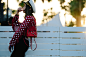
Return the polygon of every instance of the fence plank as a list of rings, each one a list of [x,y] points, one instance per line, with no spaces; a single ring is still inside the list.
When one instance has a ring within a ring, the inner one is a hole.
[[[36,50],[34,51],[27,51],[27,53],[25,54],[30,55],[59,55],[59,50]]]
[[[60,31],[70,31],[81,32],[86,32],[86,27],[60,27]]]
[[[83,51],[81,50],[86,50],[86,45],[60,45],[60,49],[63,50],[68,50],[75,51],[73,50],[77,51],[75,50]],[[64,47],[64,48],[63,49],[63,47]]]
[[[42,26],[37,26],[37,31],[59,31],[59,27],[52,27],[48,26],[50,27]]]
[[[86,32],[86,27],[59,27],[61,28],[57,27],[39,27],[38,25],[37,29],[38,33],[37,31],[38,35],[38,36],[39,37],[35,38],[37,43],[37,50],[35,51],[33,51],[29,49],[28,50],[26,54],[27,57],[29,56],[32,57],[53,57],[68,56],[86,56],[86,48],[85,50],[86,44],[86,37],[85,39],[86,33],[63,33],[67,31],[68,32]],[[10,56],[11,53],[8,51],[8,44],[11,39],[12,38],[0,38],[0,57],[3,56]],[[0,32],[0,37],[13,37],[14,32]],[[11,26],[5,27],[3,26],[2,28],[0,25],[0,31],[12,31],[12,27]],[[35,48],[35,44],[33,39],[32,43],[33,41],[33,49]]]
[[[49,27],[43,26],[45,27],[39,26],[37,26],[37,31],[59,31],[59,27]],[[13,31],[12,26],[0,26],[0,31]]]
[[[63,44],[81,44],[85,45],[86,43],[86,39],[61,39],[60,37],[60,43]]]
[[[59,56],[47,55],[27,55],[24,57],[59,57]],[[9,56],[0,56],[1,57],[11,57]]]
[[[48,55],[42,56],[44,55],[39,56],[41,55],[36,56],[38,55],[26,55],[26,57],[60,57],[58,56]]]
[[[59,44],[37,44],[37,49],[47,49],[45,50],[54,49],[59,49]],[[8,46],[10,46],[6,44],[2,44],[1,46],[0,44],[0,50],[8,50]],[[32,46],[33,49],[36,47],[34,43]]]
[[[11,32],[0,32],[0,37],[13,37],[13,34],[15,33]]]
[[[60,33],[60,37],[86,37],[86,33]]]
[[[37,37],[59,37],[59,33],[48,33],[44,32],[46,33],[37,33]],[[0,37],[13,37],[13,34],[15,33],[11,32],[0,32]]]
[[[10,56],[12,54],[8,51],[0,51],[0,56]]]
[[[0,31],[13,31],[12,26],[0,26]]]
[[[55,43],[59,43],[59,38],[35,38],[37,44],[38,43],[42,43],[40,44],[49,43],[53,43],[51,44]],[[5,44],[10,42],[11,38],[0,38],[0,44],[4,44],[3,43]],[[32,41],[34,44],[34,39]],[[29,38],[28,40],[30,40]]]
[[[39,43],[59,43],[59,38],[49,38],[45,37],[47,38],[35,38],[36,42]],[[33,42],[35,41],[33,40],[32,40]]]
[[[57,50],[39,50],[31,51],[33,50],[28,50],[26,53],[26,55],[59,55],[59,51]],[[0,51],[0,56],[10,56],[12,54],[8,51]]]
[[[86,56],[86,51],[60,51],[60,56]]]

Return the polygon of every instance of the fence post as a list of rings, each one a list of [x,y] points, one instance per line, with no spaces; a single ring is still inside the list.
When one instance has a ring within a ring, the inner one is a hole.
[[[59,57],[60,57],[60,26],[59,29],[58,33],[59,31]]]

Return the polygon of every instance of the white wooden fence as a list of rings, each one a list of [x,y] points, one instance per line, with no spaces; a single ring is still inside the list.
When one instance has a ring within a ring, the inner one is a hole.
[[[37,27],[38,35],[38,37],[36,39],[37,45],[37,49],[34,51],[33,51],[29,48],[27,52],[26,53],[26,57],[86,57],[86,40],[85,35],[86,37],[85,33],[86,35],[86,27]],[[0,57],[10,57],[11,54],[8,50],[9,43],[14,33],[13,31],[12,33],[12,27],[10,26],[0,26]],[[33,40],[33,50],[35,47],[34,41]]]

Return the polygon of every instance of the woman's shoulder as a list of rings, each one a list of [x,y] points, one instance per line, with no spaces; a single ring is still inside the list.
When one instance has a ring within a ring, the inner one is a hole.
[[[20,17],[16,15],[12,18],[15,20],[16,20]]]
[[[29,15],[24,18],[26,19],[34,19],[34,16],[31,16]]]

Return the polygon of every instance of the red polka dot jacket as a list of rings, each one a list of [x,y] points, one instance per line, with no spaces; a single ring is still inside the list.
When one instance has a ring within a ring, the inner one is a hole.
[[[12,46],[15,46],[17,42],[18,43],[19,42],[19,38],[21,38],[22,37],[22,35],[25,35],[27,32],[28,31],[28,32],[30,34],[29,36],[28,34],[26,35],[27,37],[37,37],[36,22],[35,18],[33,16],[30,16],[29,15],[25,17],[25,20],[23,21],[23,23],[20,23],[18,22],[18,19],[20,17],[16,16],[13,18],[13,20],[12,20],[12,27],[14,31],[14,26],[20,26],[17,31],[15,31],[14,35],[13,35],[13,38],[11,40],[9,44]],[[26,31],[26,30],[28,30]]]

